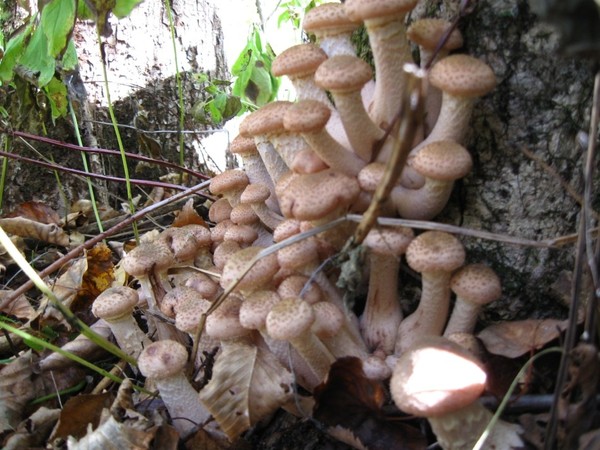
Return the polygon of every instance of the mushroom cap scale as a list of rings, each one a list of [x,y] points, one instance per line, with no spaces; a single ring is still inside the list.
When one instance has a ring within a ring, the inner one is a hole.
[[[290,77],[303,77],[311,75],[323,61],[327,59],[326,53],[316,45],[312,44],[298,44],[285,50],[274,59],[272,64],[271,71],[274,76],[281,76],[286,75]]]
[[[500,279],[492,269],[485,265],[481,264],[470,264],[460,269],[451,279],[451,288],[457,296],[471,303],[482,305],[489,303],[498,299],[502,293]]]
[[[188,355],[185,347],[177,342],[169,340],[155,341],[143,350],[138,359],[138,366],[142,374],[147,377],[157,379],[167,378],[181,373],[186,364],[188,359]]]
[[[321,64],[315,73],[315,83],[322,88],[329,91],[341,93],[360,90],[373,76],[371,67],[364,61],[358,57],[347,55],[337,55],[328,59]]]
[[[493,71],[487,64],[480,60],[471,56],[463,54],[455,54],[442,59],[434,65],[429,74],[429,80],[432,85],[443,91],[456,96],[467,97],[479,97],[484,95],[491,91],[496,85],[496,79]]]
[[[398,408],[407,413],[422,417],[434,417],[444,415],[465,407],[476,401],[485,389],[486,374],[480,364],[472,354],[455,343],[440,337],[427,337],[418,342],[416,346],[402,354],[396,363],[390,383],[392,397]]]
[[[110,287],[102,292],[94,301],[92,307],[92,313],[97,317],[110,321],[130,314],[139,301],[139,297],[137,291],[126,286]]]
[[[418,272],[430,272],[441,271],[450,272],[455,270],[463,264],[465,259],[465,251],[463,246],[457,238],[445,232],[433,231],[427,231],[416,237],[409,245],[406,252],[406,258],[409,265],[412,269]]]

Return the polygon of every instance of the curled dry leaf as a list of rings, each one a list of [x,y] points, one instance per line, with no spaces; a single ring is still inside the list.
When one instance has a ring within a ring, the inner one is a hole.
[[[35,397],[36,393],[32,377],[33,373],[32,368],[33,364],[31,351],[28,351],[14,360],[9,364],[0,370],[0,432],[14,429],[21,420],[21,415],[23,410],[27,403]]]
[[[23,237],[30,238],[65,247],[69,246],[69,236],[57,224],[46,224],[20,217],[13,218],[4,218],[0,219],[0,226],[8,233]]]
[[[539,320],[535,319],[509,322],[503,322],[489,326],[480,332],[477,336],[481,339],[488,352],[495,354],[505,356],[509,358],[516,358],[534,350],[541,348],[549,342],[557,338],[568,327],[568,322],[563,320],[549,319]]]
[[[314,418],[327,426],[330,434],[356,448],[365,448],[369,450],[410,450],[425,449],[426,445],[425,437],[415,428],[404,423],[386,420],[381,409],[386,396],[385,391],[381,383],[367,378],[363,372],[361,359],[353,357],[345,357],[337,360],[332,365],[326,382],[315,389],[314,397],[316,402],[313,413]]]
[[[9,316],[13,316],[21,319],[32,320],[35,316],[35,310],[24,295],[21,295],[10,301],[9,300],[12,296],[12,290],[0,290],[0,312]]]
[[[29,201],[19,205],[6,217],[19,217],[32,220],[33,221],[45,224],[59,224],[61,220],[59,214],[45,203],[33,201]]]
[[[245,342],[238,342],[225,343],[213,369],[213,375],[210,381],[200,392],[200,398],[230,440],[234,440],[242,433],[262,419],[273,412],[291,397],[293,379],[291,374],[279,364],[273,355]]]
[[[61,413],[61,409],[50,409],[45,407],[41,407],[25,420],[20,423],[17,428],[15,433],[8,438],[4,445],[3,450],[16,450],[28,448],[43,448],[48,441],[48,437],[55,425]]]
[[[202,226],[207,227],[207,225],[203,218],[199,216],[194,208],[194,199],[190,198],[184,205],[181,210],[177,214],[171,226],[176,227],[180,227],[192,224],[197,224]]]

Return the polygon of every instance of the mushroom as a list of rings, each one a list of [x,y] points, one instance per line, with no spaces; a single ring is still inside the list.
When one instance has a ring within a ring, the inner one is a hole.
[[[411,229],[403,227],[374,227],[366,237],[364,243],[368,249],[369,265],[369,284],[367,298],[364,310],[360,320],[361,333],[369,350],[387,356],[393,353],[395,345],[398,328],[402,319],[402,312],[398,296],[398,275],[401,255],[404,254],[414,235]]]
[[[258,237],[253,242],[255,245],[267,247],[273,243],[273,238],[272,233],[267,230],[262,224],[259,217],[250,204],[240,203],[232,209],[231,216],[232,222],[237,225],[245,225],[251,227],[256,232]]]
[[[395,350],[395,354],[401,354],[411,348],[416,341],[422,337],[431,335],[440,336],[447,320],[450,303],[450,278],[453,271],[464,264],[465,254],[464,248],[457,238],[445,232],[433,231],[427,231],[416,237],[409,245],[406,252],[406,258],[409,265],[413,270],[421,273],[422,279],[422,289],[420,301],[417,309],[400,323]]]
[[[270,195],[269,188],[263,184],[259,183],[253,183],[248,185],[242,194],[240,200],[242,205],[249,205],[257,216],[258,216],[262,224],[269,229],[272,230],[281,222],[282,218],[267,206],[266,202]]]
[[[324,298],[323,293],[319,286],[315,283],[309,283],[309,277],[304,275],[295,274],[287,277],[281,282],[277,288],[277,292],[282,298],[293,297],[299,297],[311,304],[321,301]]]
[[[462,268],[452,276],[450,283],[451,290],[456,294],[456,301],[449,321],[444,332],[445,337],[457,333],[473,333],[476,324],[478,312],[485,305],[500,298],[501,294],[501,285],[500,280],[494,271],[486,265],[480,264],[471,264]]]
[[[355,56],[356,52],[351,40],[351,35],[360,25],[360,23],[352,21],[348,18],[343,5],[339,3],[325,3],[316,6],[308,11],[304,17],[302,27],[305,32],[314,34],[321,49],[330,57],[342,54]]]
[[[198,399],[198,395],[185,376],[185,367],[189,356],[184,346],[174,341],[168,340],[161,340],[151,344],[142,351],[138,360],[138,366],[142,374],[154,382],[171,416],[174,426],[184,439],[197,425],[205,423],[211,416]]]
[[[223,268],[221,277],[220,284],[224,289],[228,289],[234,282],[239,281],[235,289],[240,292],[247,294],[269,284],[279,268],[276,254],[271,254],[257,260],[250,270],[244,275],[247,269],[257,256],[264,249],[261,247],[253,246],[238,251],[230,255]]]
[[[311,332],[310,328],[315,319],[313,310],[309,304],[298,298],[288,298],[282,300],[274,306],[268,314],[266,320],[267,333],[274,339],[288,341],[298,352],[307,363],[317,378],[321,381],[325,379],[331,364],[335,359],[320,340]]]
[[[368,64],[356,56],[344,55],[330,57],[320,65],[315,74],[315,83],[330,92],[334,99],[336,107],[339,112],[348,139],[354,152],[367,163],[371,160],[373,147],[376,142],[383,138],[384,132],[370,118],[362,103],[361,91],[364,85],[372,79],[372,70]]]
[[[367,163],[354,153],[348,150],[334,139],[325,128],[331,116],[331,111],[324,103],[314,100],[304,100],[298,102],[289,108],[284,115],[284,125],[287,130],[301,134],[315,152],[330,168],[349,176],[356,176],[360,170]]]
[[[137,358],[143,349],[151,343],[150,339],[141,330],[132,315],[133,311],[139,300],[138,292],[131,288],[124,286],[118,286],[109,288],[102,292],[94,301],[92,307],[92,313],[97,317],[104,320],[108,325],[115,339],[120,348],[126,353]]]
[[[453,141],[435,141],[420,149],[412,161],[412,168],[425,178],[425,183],[420,189],[408,189],[401,185],[394,187],[390,194],[390,198],[396,209],[399,216],[406,219],[423,220],[430,220],[442,211],[448,201],[455,181],[465,176],[470,172],[472,165],[472,160],[468,151],[461,145]]]
[[[457,344],[441,337],[427,337],[400,356],[394,369],[390,383],[391,395],[398,408],[407,413],[426,418],[430,424],[440,446],[446,450],[471,450],[478,440],[492,418],[492,414],[479,403],[478,399],[485,388],[486,374],[478,360],[471,354]],[[492,431],[485,448],[493,449],[497,448],[508,449],[522,448],[523,443],[518,434],[519,426],[500,421]]]
[[[227,170],[213,177],[210,182],[209,189],[214,195],[220,195],[227,199],[232,207],[236,206],[239,202],[240,195],[249,183],[248,178],[244,171],[237,169],[230,169],[232,170]]]
[[[214,223],[219,223],[230,218],[232,207],[229,202],[226,198],[218,198],[210,207],[208,213],[209,220]]]
[[[416,6],[417,0],[347,0],[344,5],[346,13],[351,20],[364,22],[369,38],[369,42],[372,50],[376,73],[375,91],[370,114],[374,123],[384,129],[389,126],[399,110],[403,94],[406,76],[403,69],[404,64],[412,61],[410,50],[406,36],[406,29],[404,23],[405,15]]]

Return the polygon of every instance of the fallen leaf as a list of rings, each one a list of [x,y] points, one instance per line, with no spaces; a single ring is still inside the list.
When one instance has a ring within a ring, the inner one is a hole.
[[[32,368],[33,364],[31,351],[27,351],[0,370],[0,432],[13,429],[19,424],[23,410],[28,402],[34,398],[36,394],[32,377],[33,373]]]
[[[332,365],[326,381],[315,389],[314,395],[316,403],[313,412],[313,417],[328,427],[328,431],[334,436],[351,445],[360,445],[369,450],[410,450],[425,449],[426,445],[425,437],[415,428],[405,423],[387,420],[381,409],[386,397],[382,383],[367,378],[364,373],[360,359],[353,357],[345,357],[337,360]]]
[[[176,227],[182,227],[187,225],[194,224],[201,225],[205,227],[209,227],[208,226],[205,221],[202,217],[198,215],[194,207],[194,199],[190,198],[184,205],[180,211],[176,213],[176,216],[171,226]]]
[[[59,214],[45,203],[33,201],[29,201],[19,205],[6,217],[21,217],[45,224],[59,224],[61,220]]]
[[[0,219],[0,226],[8,233],[27,238],[30,238],[53,244],[59,245],[65,247],[69,245],[69,236],[57,224],[47,224],[20,217],[13,218],[4,218]]]
[[[24,295],[21,295],[11,301],[7,301],[12,297],[13,290],[0,290],[0,312],[1,312],[9,316],[13,316],[22,319],[30,320],[34,318],[36,314],[35,310]]]
[[[41,407],[25,420],[18,425],[14,434],[10,436],[4,444],[3,450],[18,450],[28,448],[43,448],[48,441],[48,437],[55,425],[61,413],[61,409],[50,409],[45,407]]]
[[[88,430],[88,423],[92,428],[96,428],[100,422],[102,409],[109,407],[113,400],[113,395],[109,393],[90,395],[81,394],[70,398],[65,404],[61,413],[56,431],[53,434],[53,439],[67,439],[70,435],[77,439],[85,436]]]

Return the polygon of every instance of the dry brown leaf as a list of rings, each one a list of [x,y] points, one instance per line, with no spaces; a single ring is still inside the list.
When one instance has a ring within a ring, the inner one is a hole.
[[[60,215],[46,204],[41,202],[29,201],[19,205],[6,217],[21,217],[45,224],[59,224],[61,220]]]
[[[194,201],[191,197],[184,205],[181,210],[177,214],[171,226],[176,227],[182,227],[187,225],[194,224],[201,225],[205,227],[208,227],[206,223],[202,217],[198,215],[194,208]]]
[[[96,428],[100,422],[101,413],[103,409],[109,407],[113,400],[113,395],[109,393],[102,393],[104,394],[90,395],[81,394],[70,398],[65,404],[60,416],[57,428],[53,434],[53,439],[66,439],[70,436],[77,438],[85,436],[88,429],[88,424]]]
[[[218,357],[214,367],[212,379],[200,392],[200,399],[211,413],[223,431],[233,441],[242,433],[275,410],[289,399],[292,393],[292,375],[284,368],[269,354],[253,345],[240,341],[224,343],[221,353]]]
[[[87,252],[87,268],[82,279],[80,288],[72,308],[75,310],[85,310],[89,308],[96,297],[105,290],[111,286],[114,280],[114,268],[112,251],[104,243],[99,243]]]
[[[505,356],[509,358],[516,358],[537,349],[541,348],[549,342],[557,338],[568,326],[568,322],[563,320],[551,319],[530,319],[526,320],[509,322],[503,322],[489,326],[479,333],[478,337],[490,353]]]
[[[49,436],[57,421],[61,413],[60,409],[50,409],[45,407],[41,407],[25,420],[20,423],[17,428],[15,433],[5,442],[3,450],[19,450],[29,448],[44,448]]]
[[[399,421],[393,422],[386,419],[381,410],[386,394],[381,383],[367,378],[364,373],[360,359],[353,357],[345,357],[337,360],[332,365],[326,381],[315,389],[314,395],[316,403],[313,412],[313,417],[328,427],[328,432],[340,440],[358,448],[362,447],[371,450],[421,450],[426,448],[426,438],[415,428]]]
[[[14,429],[21,420],[21,415],[27,403],[37,395],[34,386],[32,378],[33,373],[32,368],[33,364],[31,351],[28,351],[0,370],[0,432]]]
[[[21,295],[10,301],[13,291],[11,290],[0,290],[0,312],[9,316],[13,316],[21,319],[32,320],[36,314],[35,310],[24,295]]]
[[[41,241],[66,247],[69,245],[69,236],[57,224],[47,224],[20,217],[13,218],[4,218],[0,219],[0,226],[8,233],[23,237],[36,239]]]

